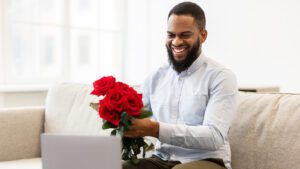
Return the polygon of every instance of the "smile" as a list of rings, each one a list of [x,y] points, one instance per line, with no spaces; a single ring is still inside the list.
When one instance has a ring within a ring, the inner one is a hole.
[[[186,46],[174,47],[176,46],[171,46],[171,48],[174,54],[180,54],[185,53],[188,49],[188,47]]]

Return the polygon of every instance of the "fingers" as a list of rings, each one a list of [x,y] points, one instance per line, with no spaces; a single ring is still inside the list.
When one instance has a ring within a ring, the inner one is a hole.
[[[149,124],[150,120],[146,118],[144,119],[134,119],[134,118],[130,121],[132,122],[131,129],[127,131],[124,131],[124,135],[125,137],[129,137],[133,138],[134,137],[143,137],[147,135],[147,126],[151,125]]]
[[[131,122],[132,126],[135,126],[137,123],[138,122],[137,119],[133,118],[132,117]]]
[[[136,137],[142,137],[138,135],[140,134],[135,130],[128,130],[130,131],[125,131],[124,134],[125,137],[133,138]]]

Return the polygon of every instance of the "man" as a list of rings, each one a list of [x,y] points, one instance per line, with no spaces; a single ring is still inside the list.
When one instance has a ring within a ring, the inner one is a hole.
[[[231,168],[231,161],[230,146],[228,142],[228,133],[233,115],[235,111],[237,102],[237,85],[235,76],[231,71],[205,56],[202,50],[202,45],[205,41],[207,36],[207,32],[205,28],[205,16],[203,11],[197,4],[190,2],[184,2],[175,6],[170,12],[168,16],[168,25],[166,45],[169,57],[170,66],[162,67],[146,79],[144,86],[142,87],[144,104],[149,106],[153,113],[153,120],[147,119],[137,119],[133,120],[133,129],[125,133],[125,136],[130,137],[152,136],[158,138],[154,155],[150,158],[142,159],[138,165],[131,164],[130,162],[123,162],[124,169],[211,169],[218,169]]]

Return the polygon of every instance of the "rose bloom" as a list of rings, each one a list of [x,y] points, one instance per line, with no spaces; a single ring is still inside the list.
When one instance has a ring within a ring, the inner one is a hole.
[[[114,88],[117,88],[124,91],[125,92],[129,92],[127,91],[131,90],[131,86],[130,88],[127,84],[120,82],[116,82],[114,86]]]
[[[108,91],[107,94],[103,100],[106,102],[106,107],[107,105],[108,110],[113,111],[115,111],[121,113],[123,111],[123,107],[124,105],[127,101],[127,96],[125,95],[126,93],[121,89],[117,88],[113,88]]]
[[[107,121],[117,127],[118,125],[119,127],[120,119],[120,114],[117,112],[112,111],[108,110],[107,104],[106,104],[105,100],[101,100],[100,103],[99,112],[99,116],[103,119]]]
[[[133,116],[139,116],[140,114],[140,110],[143,106],[142,98],[142,94],[139,94],[134,90],[127,92],[127,101],[124,106],[124,110],[126,111],[128,115]]]
[[[98,80],[97,80],[93,83],[94,89],[91,93],[92,94],[97,96],[104,95],[112,88],[113,88],[116,80],[115,79],[113,76],[105,76],[107,77],[103,77]]]

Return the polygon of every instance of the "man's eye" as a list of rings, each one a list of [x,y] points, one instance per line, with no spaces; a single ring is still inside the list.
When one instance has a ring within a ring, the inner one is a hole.
[[[183,34],[182,33],[181,38],[185,38],[185,39],[190,37],[192,35],[188,34]]]
[[[174,38],[176,36],[173,34],[168,34],[168,38]]]

